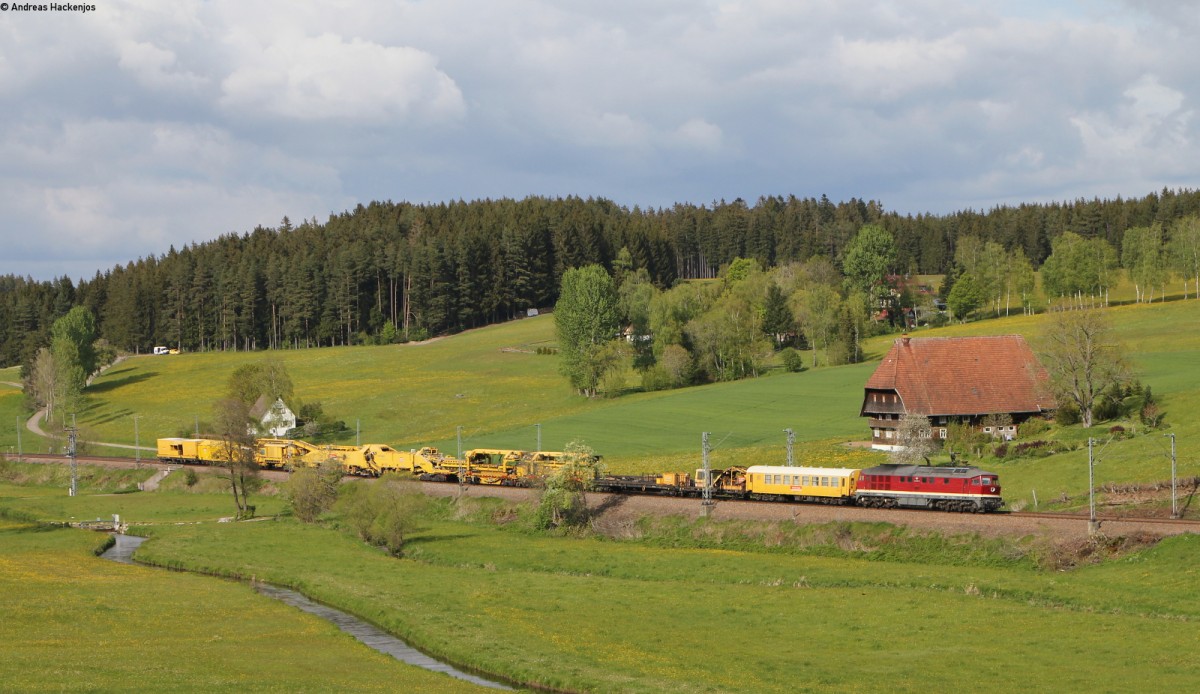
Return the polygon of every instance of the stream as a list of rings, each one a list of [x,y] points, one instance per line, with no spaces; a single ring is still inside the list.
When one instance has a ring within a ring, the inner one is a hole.
[[[439,672],[486,687],[512,691],[510,686],[459,670],[448,664],[439,661],[410,646],[402,640],[350,614],[315,602],[298,592],[273,585],[255,582],[253,586],[258,592],[329,621],[367,646],[409,664],[430,670]],[[134,564],[132,557],[134,550],[144,542],[145,538],[120,534],[113,534],[116,543],[102,554],[102,558],[125,564]]]

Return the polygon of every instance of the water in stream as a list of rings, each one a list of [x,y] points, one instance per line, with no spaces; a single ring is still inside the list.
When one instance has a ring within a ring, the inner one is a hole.
[[[255,583],[254,587],[259,592],[327,620],[369,647],[409,664],[450,675],[486,687],[505,690],[513,690],[509,686],[458,670],[452,666],[438,661],[410,646],[403,641],[347,613],[315,602],[297,592],[268,584]],[[117,543],[102,554],[103,558],[122,563],[133,564],[132,553],[146,538],[117,534],[113,534]]]

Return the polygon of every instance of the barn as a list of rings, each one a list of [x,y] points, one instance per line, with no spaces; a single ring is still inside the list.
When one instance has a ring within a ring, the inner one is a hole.
[[[1023,337],[1016,335],[975,337],[913,338],[906,336],[898,338],[866,384],[860,416],[868,418],[873,449],[892,450],[897,447],[896,431],[905,413],[928,416],[932,427],[931,436],[944,439],[948,423],[958,421],[981,427],[986,433],[1003,438],[1013,438],[1022,421],[1051,412],[1055,402],[1047,387],[1048,375]]]

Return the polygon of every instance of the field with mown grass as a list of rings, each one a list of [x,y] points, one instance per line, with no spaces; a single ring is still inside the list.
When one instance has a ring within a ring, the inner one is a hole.
[[[0,643],[5,644],[0,662],[0,690],[28,692],[103,691],[477,691],[481,688],[400,663],[387,656],[369,650],[331,624],[257,594],[249,585],[145,567],[122,565],[97,557],[94,552],[106,536],[91,531],[47,528],[0,518]]]
[[[535,448],[539,422],[544,450],[562,449],[570,440],[583,440],[604,456],[609,470],[618,473],[693,470],[700,466],[700,432],[709,431],[713,466],[783,463],[785,456],[785,427],[797,432],[797,461],[810,464],[868,466],[885,460],[882,454],[845,447],[845,442],[868,438],[864,420],[858,416],[863,384],[896,336],[880,336],[864,342],[868,363],[784,373],[776,368],[760,378],[653,393],[629,392],[619,398],[588,400],[575,396],[557,371],[557,357],[537,354],[537,348],[554,345],[553,317],[545,316],[490,327],[421,344],[286,351],[271,353],[289,368],[299,399],[322,402],[326,413],[353,426],[361,421],[363,441],[388,443],[403,449],[431,445],[455,453],[455,428],[462,426],[464,448]],[[1179,299],[1162,303],[1114,306],[1107,311],[1143,382],[1153,389],[1170,428],[1110,443],[1103,448],[1095,473],[1098,484],[1153,483],[1169,479],[1169,431],[1177,434],[1179,475],[1200,476],[1200,423],[1188,415],[1200,408],[1200,301]],[[156,437],[190,434],[197,420],[209,420],[212,403],[223,395],[227,378],[237,366],[266,358],[264,353],[211,353],[132,357],[100,376],[89,390],[90,403],[77,421],[87,438],[130,444],[134,442],[132,414],[139,414],[142,445],[151,445]],[[1000,473],[1011,505],[1046,508],[1083,508],[1087,489],[1086,440],[1089,435],[1107,441],[1109,422],[1086,431],[1076,426],[1037,437],[1075,445],[1076,450],[1044,458],[1001,460],[988,457],[972,461]],[[1054,314],[1018,315],[913,332],[916,337],[1022,333],[1033,342]],[[0,388],[0,446],[15,437],[3,418],[18,421],[20,398]],[[47,445],[26,434],[25,450]],[[127,451],[92,447],[95,453],[132,455]],[[1141,424],[1123,420],[1120,425],[1138,432]],[[1122,285],[1113,298],[1132,293]]]
[[[794,549],[775,546],[769,537],[723,543],[727,550],[689,547],[722,528],[701,521],[639,531],[644,537],[623,541],[554,537],[452,520],[433,512],[406,547],[407,559],[393,559],[344,533],[285,520],[252,524],[154,526],[138,558],[156,563],[277,582],[366,617],[435,654],[523,682],[577,691],[788,692],[797,690],[926,692],[961,689],[964,666],[971,665],[973,691],[1050,690],[1137,691],[1149,685],[1162,690],[1186,689],[1200,679],[1200,667],[1181,644],[1195,642],[1200,612],[1190,600],[1197,576],[1194,560],[1200,537],[1182,537],[1114,562],[1067,573],[1038,571],[1024,542],[928,538],[885,527],[840,524],[810,528]]]
[[[72,498],[67,494],[70,484],[70,470],[68,465],[20,463],[0,461],[0,504],[11,512],[49,522],[72,522],[97,519],[108,520],[116,513],[126,522],[138,523],[153,519],[158,522],[193,522],[233,516],[237,512],[226,483],[210,471],[202,471],[191,488],[185,483],[186,471],[174,472],[165,479],[159,493],[137,493],[138,483],[147,480],[156,469],[123,469],[84,465],[77,466],[77,486],[80,494]],[[259,493],[252,494],[250,503],[256,506],[257,515],[276,515],[284,510],[285,500],[269,484]]]

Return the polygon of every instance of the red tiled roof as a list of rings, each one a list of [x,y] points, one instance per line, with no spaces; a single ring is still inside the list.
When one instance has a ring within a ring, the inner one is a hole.
[[[895,390],[903,402],[906,412],[925,415],[973,415],[995,413],[1037,412],[1053,408],[1053,399],[1046,388],[1047,374],[1024,339],[1018,335],[942,338],[898,338],[865,385],[866,390]]]

